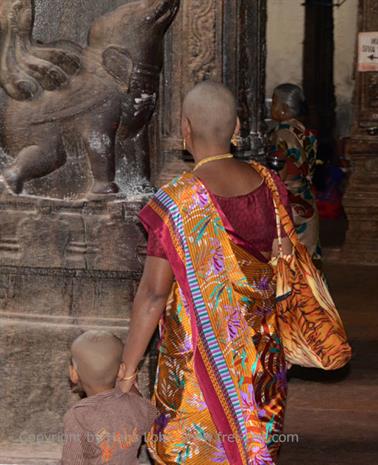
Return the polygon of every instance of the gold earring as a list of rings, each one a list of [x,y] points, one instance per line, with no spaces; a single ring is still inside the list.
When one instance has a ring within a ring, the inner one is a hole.
[[[235,134],[234,134],[231,140],[231,144],[236,147],[238,147],[239,143],[239,137]]]
[[[183,150],[186,151],[187,147],[186,140],[184,137],[183,142]]]

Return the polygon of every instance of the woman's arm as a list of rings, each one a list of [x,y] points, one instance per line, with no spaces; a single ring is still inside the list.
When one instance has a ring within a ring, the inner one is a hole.
[[[161,258],[151,257],[147,257],[142,278],[133,304],[130,327],[127,341],[124,348],[123,361],[125,365],[125,373],[124,378],[131,378],[130,380],[120,381],[120,387],[124,392],[128,392],[136,380],[132,376],[136,371],[141,360],[156,329],[162,313],[165,309],[168,298],[172,287],[174,276],[168,261]]]

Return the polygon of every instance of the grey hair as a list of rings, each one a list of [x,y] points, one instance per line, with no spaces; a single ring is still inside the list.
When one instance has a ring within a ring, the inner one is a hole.
[[[294,84],[289,83],[285,83],[280,85],[275,88],[273,93],[280,101],[288,106],[289,110],[293,117],[297,117],[306,115],[308,110],[306,101],[303,90],[298,86]]]

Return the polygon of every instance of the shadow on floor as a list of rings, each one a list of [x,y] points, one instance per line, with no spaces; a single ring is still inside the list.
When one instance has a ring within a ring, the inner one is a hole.
[[[304,381],[310,381],[326,383],[335,383],[340,382],[346,379],[349,375],[351,371],[351,366],[349,363],[347,366],[341,369],[334,371],[326,371],[318,369],[307,368],[303,368],[298,366],[294,366],[289,370],[288,375],[289,382],[296,379]]]

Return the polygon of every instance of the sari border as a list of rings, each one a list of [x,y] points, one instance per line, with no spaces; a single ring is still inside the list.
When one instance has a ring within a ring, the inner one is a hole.
[[[198,380],[211,416],[217,429],[218,434],[222,434],[221,440],[225,450],[228,460],[234,465],[244,465],[238,449],[236,455],[234,446],[232,445],[236,443],[233,431],[227,419],[227,416],[224,411],[221,403],[211,382],[210,377],[200,350],[197,350],[194,355],[194,365]],[[218,428],[220,424],[223,428]],[[230,438],[234,438],[233,442]]]
[[[210,371],[203,370],[201,382],[207,393],[210,389],[214,389],[211,379],[216,379],[221,388],[217,396],[222,398],[217,405],[212,404],[214,407],[219,409],[222,404],[228,408],[222,407],[222,411],[227,419],[227,424],[223,420],[221,425],[220,423],[221,416],[217,416],[218,423],[215,422],[218,432],[221,432],[225,426],[227,431],[231,430],[235,441],[227,444],[225,448],[232,457],[233,463],[243,465],[247,463],[247,459],[242,457],[241,450],[245,450],[243,430],[242,426],[244,419],[241,412],[239,412],[240,419],[234,405],[230,403],[224,394],[224,390],[227,389],[223,378],[219,378],[212,373],[211,363],[204,364],[204,366],[208,365],[207,370],[211,367]],[[181,259],[179,264],[176,259],[177,253],[169,233],[168,235],[169,239],[164,247],[166,250],[171,264],[174,269],[176,279],[185,295],[190,310],[191,316],[193,344],[195,348],[194,356],[198,357],[199,343],[199,329],[202,328],[201,332],[202,336],[201,340],[208,343],[202,325],[198,325],[199,313],[194,310],[203,299],[201,291],[193,270],[188,271]],[[168,217],[173,215],[176,224],[173,232],[181,236],[181,240],[185,243],[184,231],[180,220],[181,216],[178,207],[174,201],[165,190],[161,190],[156,194],[155,201],[148,205],[153,213],[146,209],[141,216],[141,220],[147,225],[162,228],[166,231],[170,229],[167,219],[163,220],[156,211],[160,204],[162,206],[161,211],[165,211]],[[201,351],[201,358],[205,357],[212,353],[210,347],[204,347]],[[185,259],[191,261],[189,249],[186,244]],[[234,432],[232,429],[233,422],[235,427]],[[193,288],[192,280],[196,281]],[[231,380],[232,386],[235,389],[232,379]],[[230,397],[235,398],[236,393]],[[212,403],[207,398],[206,402]],[[235,457],[239,458],[235,463]],[[206,304],[202,303],[205,309]],[[221,353],[220,349],[218,357]]]

